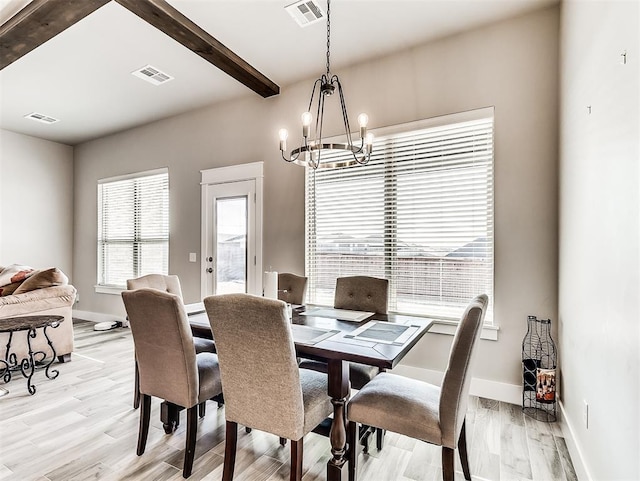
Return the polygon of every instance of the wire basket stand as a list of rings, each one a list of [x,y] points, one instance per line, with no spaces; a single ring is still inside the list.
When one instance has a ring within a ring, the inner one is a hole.
[[[557,358],[556,347],[551,335],[551,319],[538,319],[534,316],[527,316],[527,332],[522,343],[523,386],[522,401],[522,409],[525,414],[540,421],[551,422],[556,421],[556,368]]]

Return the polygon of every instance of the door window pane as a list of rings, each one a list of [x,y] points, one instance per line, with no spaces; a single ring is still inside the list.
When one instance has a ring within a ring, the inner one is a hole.
[[[218,198],[216,204],[216,231],[217,235],[216,242],[216,294],[239,293],[247,293],[247,196],[231,198]]]

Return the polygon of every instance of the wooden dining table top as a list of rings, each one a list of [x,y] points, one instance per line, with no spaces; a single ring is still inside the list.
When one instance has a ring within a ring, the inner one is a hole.
[[[324,361],[332,359],[357,362],[378,367],[382,369],[393,369],[400,361],[433,325],[434,320],[422,317],[398,314],[372,314],[359,321],[340,320],[340,315],[342,311],[324,307],[320,309],[316,306],[295,306],[292,310],[292,332],[297,354],[302,357]],[[201,304],[191,305],[188,317],[192,331],[195,336],[213,339],[208,317]],[[323,315],[312,315],[318,311]]]

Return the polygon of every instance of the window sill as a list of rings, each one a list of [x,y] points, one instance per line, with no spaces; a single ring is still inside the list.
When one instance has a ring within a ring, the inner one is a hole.
[[[126,290],[126,288],[125,288],[110,286],[95,285],[94,288],[96,293],[115,295],[121,295],[122,292]]]
[[[432,333],[450,335],[454,335],[459,323],[455,321],[438,320],[434,320],[434,324],[428,332]],[[486,340],[497,341],[499,328],[498,326],[486,325],[482,327],[481,339]]]

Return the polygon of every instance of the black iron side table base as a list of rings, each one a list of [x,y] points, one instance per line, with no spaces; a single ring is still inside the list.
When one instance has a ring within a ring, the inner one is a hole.
[[[60,371],[50,368],[56,358],[56,352],[52,342],[47,333],[49,327],[56,328],[65,319],[61,316],[31,316],[26,318],[13,318],[17,321],[20,319],[24,320],[4,328],[3,331],[10,332],[5,352],[5,358],[0,360],[0,376],[5,383],[10,382],[14,372],[19,371],[27,380],[27,389],[31,395],[35,394],[36,388],[32,381],[36,368],[45,370],[45,374],[48,379],[54,379],[58,377]],[[28,350],[27,356],[18,361],[16,354],[10,351],[13,334],[18,331],[26,331]],[[37,329],[42,327],[44,336],[51,351],[51,359],[45,363],[48,354],[43,351],[33,351],[31,340],[37,336]],[[0,396],[8,394],[9,390],[1,389]]]

